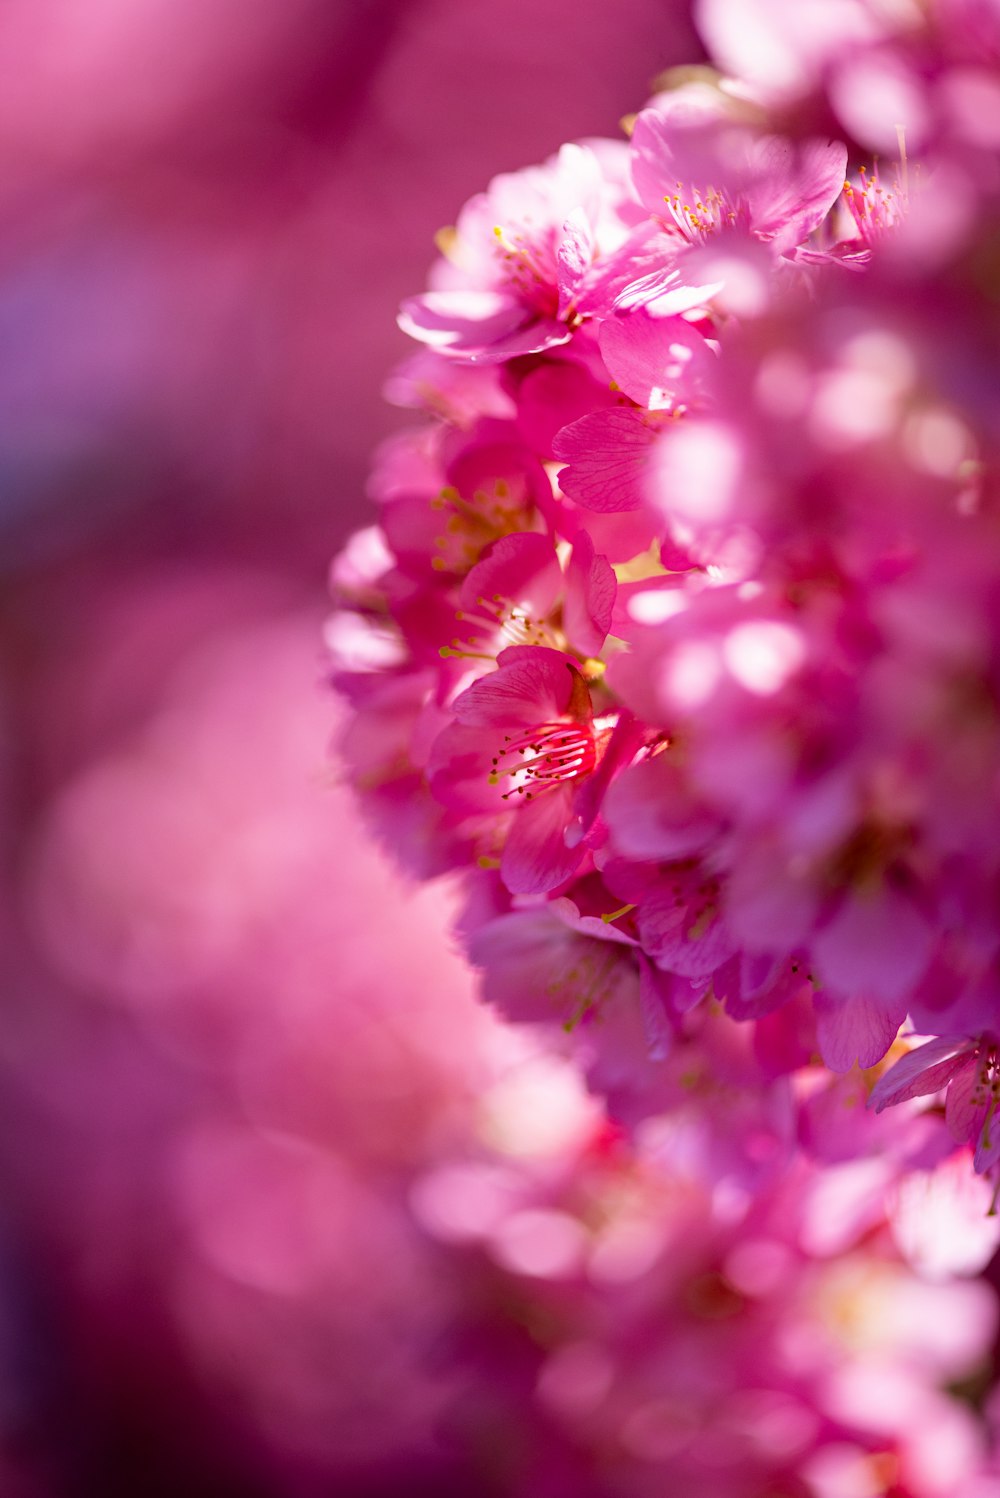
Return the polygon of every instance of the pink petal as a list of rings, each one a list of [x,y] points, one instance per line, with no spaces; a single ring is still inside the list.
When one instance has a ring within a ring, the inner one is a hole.
[[[710,284],[714,287],[713,300],[715,309],[740,318],[754,318],[766,311],[771,301],[774,267],[774,245],[741,228],[712,235],[704,245],[693,245],[679,252],[676,263],[679,273],[685,281]]]
[[[947,1127],[957,1140],[972,1145],[977,1144],[986,1117],[987,1105],[980,1101],[974,1101],[974,1094],[978,1099],[978,1067],[974,1064],[956,1073],[947,1092],[945,1114]]]
[[[543,791],[521,806],[513,818],[501,858],[500,875],[507,888],[514,894],[535,894],[548,892],[562,884],[576,871],[584,852],[582,845],[568,849],[564,835],[571,821],[573,786],[567,785]]]
[[[642,860],[671,860],[699,854],[719,832],[718,818],[701,806],[668,753],[641,762],[624,771],[609,789],[604,815],[610,827],[614,847],[627,857]]]
[[[668,1017],[672,977],[654,967],[643,954],[639,955],[639,995],[640,1011],[649,1046],[649,1055],[651,1060],[663,1060],[670,1053],[673,1043],[673,1030]]]
[[[534,532],[520,532],[501,537],[469,572],[463,584],[460,597],[463,609],[470,611],[477,609],[478,600],[507,600],[515,604],[528,603],[541,615],[547,614],[555,602],[562,584],[562,574],[552,541],[548,536]]]
[[[736,861],[727,884],[727,920],[738,940],[751,950],[768,952],[797,948],[806,942],[815,918],[819,895],[808,875],[797,877],[792,871],[787,853],[780,847],[759,845],[750,849]]]
[[[500,812],[507,809],[502,799],[503,787],[490,784],[492,757],[496,752],[495,736],[479,727],[470,727],[460,723],[452,723],[439,734],[432,745],[426,771],[431,792],[436,800],[453,811],[462,815]]]
[[[708,90],[685,89],[658,101],[638,115],[631,134],[632,180],[639,198],[652,214],[663,214],[664,194],[682,189],[676,184],[706,186],[710,182],[725,192],[745,174],[746,143],[752,138],[746,129],[725,118],[727,106],[722,96],[710,94]]]
[[[641,509],[644,501],[644,477],[652,446],[658,433],[658,425],[647,413],[629,408],[618,408],[591,413],[572,424],[557,435],[554,446],[557,458],[568,464],[557,476],[564,494],[586,509],[602,514]]]
[[[736,1020],[759,1019],[786,1005],[806,989],[811,997],[812,989],[808,982],[802,962],[783,957],[743,953],[739,959],[732,994],[721,992],[717,975],[715,982],[716,996],[723,1000],[728,1013]]]
[[[987,1172],[1000,1161],[1000,1121],[995,1112],[985,1119],[975,1149],[973,1161],[975,1171],[980,1174]]]
[[[845,999],[837,999],[821,991],[814,1000],[819,1048],[824,1061],[833,1071],[842,1072],[849,1070],[856,1062],[863,1069],[875,1065],[890,1048],[906,1015],[905,1004],[890,1007],[872,997],[859,995]]]
[[[487,346],[473,347],[465,351],[456,348],[441,351],[466,358],[471,363],[477,365],[490,365],[502,363],[520,356],[542,352],[569,342],[572,335],[566,323],[553,319],[540,319]]]
[[[758,233],[769,238],[776,250],[784,251],[802,243],[827,215],[843,189],[847,164],[847,147],[842,143],[817,140],[794,142],[781,138],[769,138],[758,143],[754,155],[757,180],[747,193],[752,227]]]
[[[937,936],[932,926],[925,920],[911,899],[886,884],[876,891],[848,892],[830,921],[819,929],[812,940],[812,953],[823,981],[842,994],[862,990],[891,1001],[906,999],[928,966]]]
[[[641,905],[638,917],[642,945],[658,966],[686,978],[706,978],[732,956],[734,947],[718,907],[716,890],[702,891],[695,870],[676,870],[665,875],[668,882],[656,888]]]
[[[713,372],[714,358],[703,336],[680,317],[653,317],[646,309],[641,309],[609,318],[600,326],[599,341],[602,355],[613,378],[624,393],[644,408],[665,409],[692,398],[700,385]]]
[[[593,540],[586,531],[580,531],[575,541],[566,574],[566,591],[563,609],[563,622],[566,635],[571,644],[585,656],[598,656],[610,629],[617,588],[617,583],[612,566],[606,557],[595,555]]]
[[[558,246],[557,255],[559,294],[559,315],[564,318],[571,309],[580,283],[593,258],[594,250],[594,236],[586,215],[582,209],[577,208],[570,213],[563,226],[563,236]]]
[[[584,529],[592,536],[596,550],[614,562],[627,561],[649,550],[657,536],[660,521],[648,511],[632,510],[597,515],[592,511],[580,511],[568,503],[563,505],[556,526],[560,534],[573,541]]]
[[[702,307],[721,290],[723,284],[720,280],[696,284],[687,279],[673,262],[669,268],[660,268],[632,281],[621,290],[612,306],[615,312],[627,312],[633,309],[646,309],[653,317],[667,318]]]
[[[580,940],[554,919],[546,908],[500,915],[482,927],[473,936],[469,945],[469,959],[474,966],[483,969],[482,986],[483,998],[514,1022],[560,1021],[572,1012],[576,998],[575,986],[569,975]]]
[[[498,655],[498,670],[473,683],[454,703],[455,716],[463,724],[480,728],[500,728],[539,724],[558,719],[567,710],[574,688],[571,660],[560,652],[538,646],[532,647],[512,647]]]
[[[528,372],[518,385],[517,424],[524,439],[541,457],[550,458],[554,456],[552,444],[559,431],[593,410],[623,404],[623,398],[610,390],[606,381],[600,383],[588,367],[574,359],[553,359]]]
[[[913,1050],[899,1060],[877,1081],[867,1104],[879,1113],[886,1107],[914,1098],[932,1094],[940,1090],[963,1067],[970,1063],[974,1043],[966,1038],[939,1037]]]
[[[664,243],[662,231],[658,225],[648,219],[634,229],[617,248],[604,255],[590,266],[575,303],[576,311],[584,317],[603,318],[617,306],[618,299],[635,283],[663,271]],[[676,310],[686,310],[690,306],[700,305],[705,298],[699,298]]]
[[[506,293],[470,289],[428,293],[403,300],[397,321],[403,332],[443,351],[479,348],[499,340],[522,328],[531,315],[519,298]]]
[[[429,292],[402,302],[397,321],[402,331],[443,353],[481,363],[493,363],[567,342],[571,335],[566,324],[550,318],[536,318],[520,299],[509,294],[477,290]]]
[[[630,763],[642,744],[645,731],[628,710],[623,710],[595,770],[580,781],[577,789],[574,808],[580,825],[585,835],[590,833],[602,809],[608,789],[623,766]]]
[[[784,1076],[808,1064],[816,1049],[815,1016],[812,1004],[800,988],[797,997],[758,1019],[753,1026],[753,1047],[756,1060],[766,1078],[773,1079]]]

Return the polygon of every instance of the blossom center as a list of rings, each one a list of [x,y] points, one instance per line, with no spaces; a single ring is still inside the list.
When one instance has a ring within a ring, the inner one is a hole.
[[[877,165],[869,174],[864,167],[860,168],[858,183],[844,182],[844,201],[851,214],[861,240],[869,246],[897,228],[908,212],[909,202],[906,180],[902,171],[895,176],[891,187],[885,187],[880,180]]]
[[[431,510],[444,512],[446,516],[442,530],[435,539],[431,566],[436,571],[449,571],[459,575],[469,571],[480,558],[486,546],[503,536],[528,527],[533,505],[524,485],[498,477],[490,484],[475,489],[471,501],[463,497],[453,485],[445,485],[431,502]]]
[[[669,218],[685,238],[692,243],[703,243],[720,230],[749,220],[746,208],[733,203],[722,193],[710,185],[704,190],[677,182],[677,192],[665,195],[664,200]]]
[[[596,764],[596,745],[592,726],[576,722],[550,722],[537,725],[520,735],[504,735],[503,746],[493,758],[488,782],[495,786],[504,778],[510,778],[510,788],[502,794],[504,800],[523,795],[527,801],[541,792],[590,773]]]
[[[496,225],[494,232],[496,242],[495,253],[501,264],[503,276],[513,291],[525,302],[543,315],[554,315],[558,305],[556,266],[542,244],[519,231],[508,232]]]
[[[453,638],[449,646],[442,646],[439,653],[443,658],[455,657],[493,660],[501,649],[513,646],[540,646],[560,650],[565,644],[543,618],[533,617],[527,606],[499,594],[491,598],[479,597],[475,603],[483,618],[459,611],[455,615],[459,622],[485,626],[488,633],[470,633],[466,639]]]

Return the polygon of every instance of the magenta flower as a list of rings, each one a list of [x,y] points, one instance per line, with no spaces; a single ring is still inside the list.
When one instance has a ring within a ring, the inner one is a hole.
[[[681,282],[695,285],[718,284],[723,290],[722,306],[738,314],[757,314],[768,305],[770,272],[778,258],[793,256],[823,221],[842,192],[847,161],[846,146],[817,139],[795,142],[764,133],[745,104],[706,85],[690,84],[658,97],[636,120],[631,142],[633,183],[640,200],[662,226],[675,249],[666,274],[680,272]],[[652,302],[668,285],[650,279],[646,294]]]
[[[810,141],[796,148],[790,142],[750,129],[722,95],[681,90],[675,95],[661,95],[653,106],[639,114],[632,136],[633,177],[640,200],[689,245],[704,245],[717,234],[744,233],[769,244],[776,254],[786,253],[803,243],[829,212],[843,185],[848,153],[844,144]]]
[[[539,533],[513,534],[496,541],[463,581],[456,619],[464,634],[441,648],[441,655],[461,659],[495,661],[500,651],[515,645],[538,645],[560,650],[577,650],[582,658],[599,655],[611,626],[616,587],[614,573],[606,558],[596,555],[590,535],[582,530],[570,552],[564,572],[551,537]]]
[[[454,703],[455,724],[445,729],[433,747],[428,773],[433,794],[445,805],[466,813],[515,812],[503,842],[499,871],[508,889],[519,894],[542,893],[564,884],[584,856],[584,825],[579,813],[581,785],[594,770],[610,735],[608,727],[595,722],[588,687],[574,660],[547,647],[514,646],[499,653],[497,670],[473,683]]]
[[[625,152],[616,142],[597,142],[594,147],[567,145],[545,165],[495,178],[487,191],[467,202],[447,243],[447,258],[437,266],[435,290],[404,301],[398,321],[403,330],[441,353],[481,363],[494,363],[568,343],[576,323],[609,305],[622,283],[619,265],[634,265],[631,243],[622,255],[631,227],[642,220],[641,211],[629,199],[625,182]]]

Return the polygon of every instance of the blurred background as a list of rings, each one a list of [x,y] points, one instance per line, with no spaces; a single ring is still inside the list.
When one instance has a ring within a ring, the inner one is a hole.
[[[0,12],[0,952],[0,1493],[12,1495],[381,1493],[468,1490],[468,1474],[432,1440],[455,1359],[440,1344],[457,1320],[448,1278],[415,1225],[409,1192],[425,1170],[500,1124],[482,1117],[484,1079],[509,1074],[511,1042],[471,1003],[469,980],[448,947],[443,896],[405,890],[368,848],[327,758],[337,710],[323,689],[320,638],[329,556],[368,512],[363,488],[370,449],[400,418],[380,400],[381,383],[406,346],[393,321],[399,298],[422,287],[435,233],[494,172],[539,160],[573,136],[613,132],[664,65],[702,55],[681,2],[639,0],[586,9],[565,0],[8,0]],[[556,1151],[595,1123],[569,1079],[541,1087],[564,1107],[545,1140],[510,1147]]]
[[[985,1283],[914,1278],[863,1180],[833,1198],[802,1175],[749,1202],[711,1194],[674,1139],[634,1152],[560,1061],[507,1032],[480,1006],[448,939],[449,890],[406,888],[368,844],[328,753],[340,710],[324,687],[321,636],[329,559],[353,528],[369,521],[364,475],[373,445],[407,418],[381,401],[382,381],[407,348],[393,321],[398,300],[422,286],[435,234],[494,173],[543,159],[568,138],[613,133],[665,67],[703,57],[683,0],[504,0],[7,0],[0,12],[0,1485],[1,1498],[425,1498],[690,1498],[868,1498],[874,1494],[985,1498],[998,1491],[984,1434],[997,1300]],[[911,1257],[934,1267],[918,1199]]]

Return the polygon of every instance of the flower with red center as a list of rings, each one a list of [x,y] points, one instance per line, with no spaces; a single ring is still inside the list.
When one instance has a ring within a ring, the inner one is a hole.
[[[501,878],[513,893],[541,893],[557,888],[576,870],[584,855],[584,834],[592,817],[581,796],[581,786],[596,769],[610,735],[611,725],[595,721],[589,689],[575,661],[558,651],[540,646],[513,646],[499,653],[497,670],[473,683],[454,703],[455,721],[440,734],[433,747],[428,772],[432,792],[445,806],[473,817],[518,810],[508,826],[500,860]],[[498,828],[493,824],[486,831],[492,848]]]

